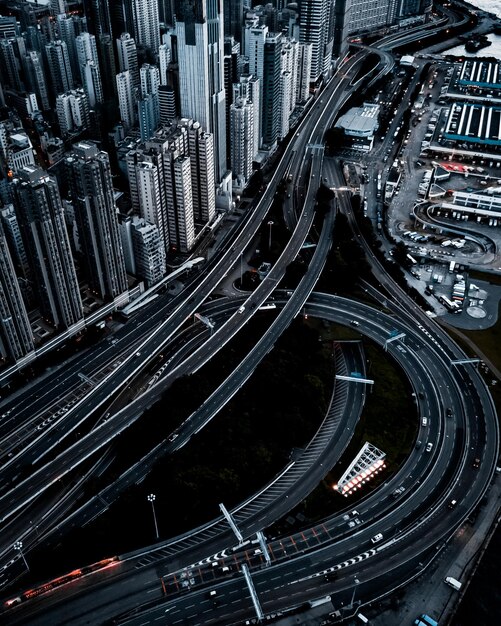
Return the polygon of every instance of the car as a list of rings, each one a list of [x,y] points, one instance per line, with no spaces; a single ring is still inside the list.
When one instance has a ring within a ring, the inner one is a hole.
[[[448,503],[448,507],[449,509],[453,509],[456,505],[457,504],[457,500],[453,499]]]
[[[373,537],[371,538],[371,542],[374,544],[380,542],[383,538],[383,537],[382,533],[378,533]]]
[[[405,490],[405,486],[401,486],[396,489],[392,492],[393,497],[397,497],[401,495]]]
[[[479,458],[475,458],[472,464],[472,466],[474,469],[478,469],[480,465],[480,460]]]
[[[449,406],[446,410],[446,416],[448,417],[452,417],[453,413],[452,414],[452,410]]]
[[[423,416],[422,419],[422,425],[423,427],[427,426],[428,422],[427,417]]]
[[[433,443],[429,442],[426,447],[426,451],[428,452],[432,452],[431,451],[433,447]]]
[[[422,443],[422,441],[421,440],[417,440],[415,446],[416,449],[419,449],[421,447]]]

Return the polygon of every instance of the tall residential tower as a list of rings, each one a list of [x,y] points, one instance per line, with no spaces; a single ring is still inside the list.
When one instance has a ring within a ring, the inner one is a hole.
[[[221,180],[226,171],[226,122],[224,76],[224,58],[223,7],[222,0],[201,0],[196,3],[186,0],[175,0],[176,29],[178,45],[179,85],[181,104],[181,115],[199,122],[204,130],[213,134],[214,138],[215,167],[216,183]]]

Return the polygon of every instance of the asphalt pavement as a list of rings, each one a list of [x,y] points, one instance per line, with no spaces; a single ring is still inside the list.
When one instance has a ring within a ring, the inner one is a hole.
[[[358,606],[358,613],[362,613],[368,620],[369,626],[411,626],[420,614],[426,613],[438,621],[440,626],[454,626],[454,618],[462,598],[483,554],[488,548],[489,542],[501,519],[501,474],[495,474],[492,485],[474,523],[466,522],[459,528],[449,542],[428,567],[417,579],[409,584],[394,597],[378,602],[376,606]],[[279,618],[270,616],[270,622],[277,626],[324,626],[341,623],[347,626],[360,626],[363,622],[357,615],[350,619],[335,615],[333,605],[325,604],[301,613]],[[463,583],[460,592],[456,591],[444,582],[445,576],[452,576]]]

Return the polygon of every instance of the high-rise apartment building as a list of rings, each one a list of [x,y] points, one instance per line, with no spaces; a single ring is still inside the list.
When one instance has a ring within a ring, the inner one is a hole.
[[[230,118],[231,120],[231,168],[233,177],[236,182],[236,188],[244,188],[252,174],[253,169],[254,123],[254,104],[244,98],[237,98],[231,106]]]
[[[311,44],[305,43],[306,44],[299,44],[297,64],[297,71],[296,102],[300,104],[305,102],[309,99],[310,95],[309,91],[311,79],[311,62],[312,48]]]
[[[159,101],[158,94],[160,78],[158,69],[155,65],[147,64],[142,64],[140,71],[140,91],[141,97],[138,103],[138,112],[141,140],[145,140],[152,136],[159,123]]]
[[[243,0],[224,0],[224,36],[232,36],[236,41],[241,42],[242,38],[242,31],[244,19],[244,13]]]
[[[33,336],[29,321],[28,314],[22,296],[4,231],[2,222],[0,220],[0,358],[16,361],[33,351],[34,347]]]
[[[32,50],[33,51],[28,51],[24,58],[25,75],[28,88],[32,90],[36,94],[38,103],[42,110],[48,110],[50,106],[48,89],[43,64],[43,60],[41,55],[39,52]]]
[[[126,130],[130,129],[136,124],[137,118],[136,95],[135,97],[136,90],[134,87],[130,71],[125,71],[118,74],[117,73],[116,80],[119,108],[120,115],[122,124]]]
[[[95,36],[88,33],[83,33],[76,38],[76,50],[80,73],[81,83],[88,97],[90,107],[93,108],[98,104],[103,103],[103,92]]]
[[[170,246],[173,251],[188,252],[192,248],[195,242],[195,230],[193,206],[191,165],[189,156],[180,156],[173,151],[169,151],[165,156],[164,165],[165,163],[164,174],[166,178],[167,200],[167,214]]]
[[[112,5],[119,2],[107,0],[83,0],[84,9],[84,13],[87,20],[88,28],[89,32],[97,37],[100,35],[105,34],[112,35],[111,22],[111,15],[110,13]]]
[[[248,147],[252,152],[252,158],[255,159],[259,149],[260,127],[259,122],[259,118],[261,106],[261,90],[259,78],[253,75],[241,75],[239,83],[233,84],[233,97],[234,101],[241,98],[253,104],[253,134],[252,144]]]
[[[141,140],[145,141],[153,135],[159,124],[159,106],[158,93],[149,93],[137,101],[140,134]]]
[[[212,134],[204,131],[199,122],[188,119],[180,119],[179,127],[186,129],[188,137],[188,155],[190,160],[191,172],[193,215],[195,222],[201,225],[209,224],[215,216],[215,191],[214,168],[214,139]]]
[[[58,185],[56,179],[43,170],[35,166],[28,166],[22,169],[12,183],[14,203],[32,276],[32,287],[36,295],[42,315],[57,328],[69,328],[83,319],[83,307],[62,206]]]
[[[111,301],[128,290],[127,279],[118,225],[117,211],[114,199],[112,177],[108,154],[99,150],[94,142],[83,141],[74,145],[71,154],[65,158],[65,170],[67,174],[71,197],[74,208],[79,238],[87,279],[92,290],[104,301]]]
[[[76,37],[81,34],[76,28],[76,16],[72,16],[63,14],[58,14],[56,20],[56,31],[59,39],[65,42],[69,58],[72,71],[72,75],[76,78],[80,75],[79,61],[78,61],[76,49]]]
[[[181,115],[199,122],[205,131],[212,133],[214,137],[215,167],[216,182],[220,181],[226,171],[226,126],[224,76],[224,42],[222,4],[221,0],[201,0],[195,4],[184,0],[175,0],[175,6]]]
[[[348,28],[348,32],[369,32],[376,29],[390,24],[394,18],[394,0],[350,0],[350,8]]]
[[[119,71],[121,72],[130,71],[132,82],[134,87],[139,87],[139,70],[136,43],[129,33],[126,32],[121,34],[119,39],[116,40]]]
[[[135,266],[134,276],[145,281],[147,287],[150,287],[159,281],[166,273],[166,258],[165,247],[162,239],[156,226],[137,216],[131,217],[131,231],[130,229]]]
[[[87,95],[83,89],[76,89],[63,94],[59,94],[56,100],[56,112],[62,137],[67,137],[73,134],[85,131],[89,126],[89,101]]]
[[[0,221],[3,226],[3,230],[17,275],[25,279],[29,278],[29,268],[28,259],[22,238],[18,220],[13,204],[6,204],[0,211]]]
[[[21,80],[20,63],[19,55],[16,43],[16,39],[0,39],[0,81],[4,86],[8,86],[17,91],[22,91],[24,86]]]
[[[160,43],[160,31],[158,7],[158,0],[132,0],[132,9],[134,28],[134,33],[137,44],[149,49],[153,53],[157,55]]]
[[[140,71],[140,88],[141,96],[144,97],[149,94],[157,94],[160,81],[159,70],[157,66],[145,63],[141,66]]]
[[[52,94],[54,101],[59,93],[63,93],[73,89],[73,76],[72,74],[70,60],[66,43],[60,40],[56,40],[45,45],[45,50],[50,77],[50,85],[52,89]]]
[[[162,44],[159,48],[158,59],[159,57],[159,75],[160,85],[168,85],[168,68],[171,61],[171,51],[170,47],[166,44]]]
[[[298,4],[299,8],[300,30],[300,43],[310,43],[312,47],[311,70],[311,81],[316,82],[327,72],[330,66],[332,58],[334,31],[334,7],[335,3],[330,0],[300,0]]]
[[[215,215],[214,152],[212,135],[204,131],[200,124],[190,119],[181,119],[178,125],[173,124],[160,129],[149,139],[127,153],[126,162],[132,205],[146,221],[156,224],[165,243],[166,250],[174,248],[181,252],[189,252],[195,241],[195,227],[201,228],[212,220]],[[180,220],[183,224],[177,224],[175,220]]]
[[[168,85],[160,85],[158,93],[159,111],[159,122],[162,124],[167,124],[172,121],[177,117],[176,100],[174,89]]]
[[[263,145],[270,150],[281,136],[282,98],[282,67],[281,62],[282,54],[283,38],[281,34],[272,34],[268,33],[264,45],[263,70],[262,111],[262,137]]]

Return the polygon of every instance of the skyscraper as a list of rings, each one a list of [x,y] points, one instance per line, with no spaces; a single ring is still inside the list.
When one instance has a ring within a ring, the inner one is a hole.
[[[89,32],[93,34],[97,37],[102,34],[112,34],[110,14],[110,5],[115,4],[115,1],[111,2],[108,0],[83,0],[84,12],[87,19],[88,28]]]
[[[116,40],[117,50],[118,64],[120,72],[130,71],[132,82],[134,87],[139,87],[139,72],[137,50],[135,41],[128,32],[126,32],[121,34],[119,39]]]
[[[64,217],[61,199],[56,179],[43,170],[35,166],[28,166],[20,170],[19,175],[13,182],[13,190],[14,202],[25,249],[29,259],[29,265],[33,276],[32,285],[37,297],[42,315],[57,328],[69,328],[83,318],[83,309],[75,267],[71,252],[69,239]]]
[[[33,337],[26,308],[24,303],[5,235],[1,220],[0,223],[0,357],[10,359],[14,361],[20,359],[34,349]]]
[[[349,32],[360,31],[364,31],[368,32],[386,25],[392,22],[395,16],[395,4],[394,0],[350,0],[350,7],[348,29]]]
[[[282,116],[281,112],[282,102],[281,76],[282,38],[281,34],[272,34],[268,33],[264,44],[263,73],[263,101],[262,99],[263,113],[262,124],[263,144],[270,149],[281,136],[281,120]]]
[[[148,48],[152,53],[157,54],[160,43],[160,34],[158,4],[158,0],[132,0],[132,11],[134,23],[134,33],[137,44]]]
[[[243,0],[224,0],[224,36],[230,36],[234,37],[236,41],[241,42],[242,38],[242,32],[244,16]]]
[[[70,60],[67,48],[66,43],[60,40],[55,40],[45,46],[47,61],[51,80],[52,94],[54,101],[59,93],[67,92],[73,88],[73,77],[71,69]]]
[[[78,133],[87,129],[89,125],[89,103],[87,95],[83,89],[76,89],[63,94],[59,94],[56,100],[56,111],[59,125],[62,137],[66,137],[73,133]]]
[[[126,162],[132,205],[146,221],[156,224],[165,244],[166,250],[173,248],[181,252],[189,252],[195,241],[195,226],[201,228],[212,220],[215,215],[214,152],[212,135],[203,130],[199,123],[187,118],[182,118],[177,125],[170,125],[160,129],[149,139],[127,153]]]
[[[76,38],[76,49],[82,85],[88,97],[91,109],[103,101],[103,94],[97,50],[96,39],[93,34],[83,33]]]
[[[237,187],[243,188],[248,181],[252,174],[252,165],[254,156],[253,151],[254,141],[253,137],[254,127],[254,106],[252,102],[248,101],[244,98],[237,98],[235,102],[231,105],[231,162],[233,178],[237,181]]]
[[[181,119],[179,125],[187,129],[188,137],[188,154],[190,159],[192,190],[193,213],[194,219],[200,226],[211,222],[215,215],[215,192],[214,169],[214,140],[213,135],[203,130],[199,122],[188,119]]]
[[[48,90],[43,65],[43,61],[39,52],[31,50],[25,56],[25,63],[24,63],[26,79],[29,87],[37,96],[37,100],[42,110],[48,110],[50,107]]]
[[[299,4],[300,22],[300,43],[311,43],[312,47],[311,74],[311,82],[317,82],[328,69],[331,62],[334,31],[334,7],[335,3],[330,0],[300,0]]]
[[[140,133],[140,137],[144,141],[151,137],[158,126],[159,122],[159,107],[158,94],[148,93],[137,102]]]
[[[118,225],[117,213],[114,197],[110,165],[107,153],[98,149],[95,143],[85,141],[74,145],[72,153],[64,160],[78,229],[80,245],[83,252],[83,261],[90,287],[102,300],[110,301],[127,291],[127,279]]]
[[[116,79],[120,116],[123,124],[126,130],[130,129],[135,125],[137,118],[137,113],[135,93],[130,71],[127,70],[116,75]]]
[[[252,143],[249,147],[252,154],[252,159],[255,159],[259,149],[259,144],[260,130],[259,119],[261,104],[261,93],[260,80],[254,75],[241,75],[240,82],[233,85],[233,99],[242,98],[248,102],[252,102],[253,106],[253,135]]]
[[[199,122],[204,130],[213,134],[214,138],[215,166],[216,183],[220,181],[226,171],[226,126],[224,80],[224,44],[222,0],[201,0],[195,4],[188,0],[175,0],[176,30],[178,46],[179,88],[181,103],[181,115]]]
[[[148,287],[152,286],[160,280],[166,274],[166,257],[164,244],[156,225],[147,222],[143,219],[136,216],[131,217],[131,234],[132,244],[135,266],[135,275],[139,278],[143,279]]]

